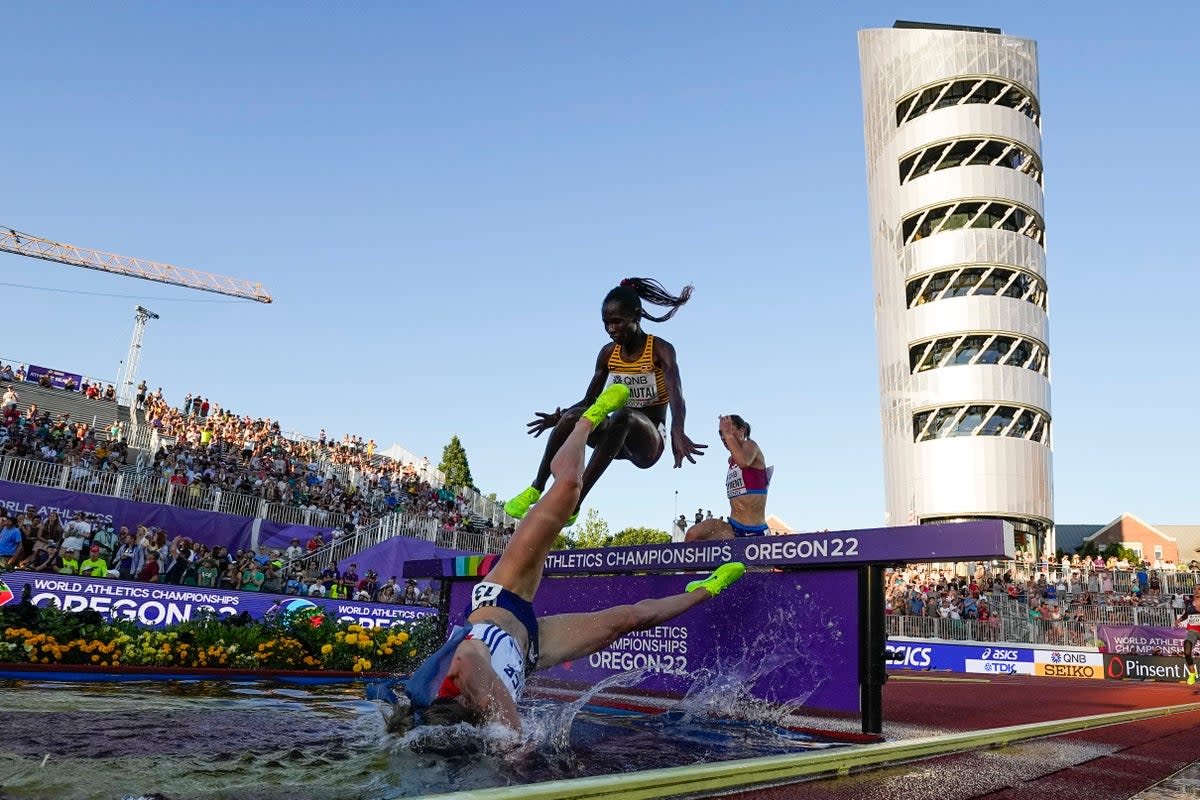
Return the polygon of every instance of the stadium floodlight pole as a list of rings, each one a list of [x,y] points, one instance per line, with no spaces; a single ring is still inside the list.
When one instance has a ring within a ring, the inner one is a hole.
[[[147,320],[160,318],[158,314],[138,304],[135,310],[135,318],[134,329],[128,353],[125,361],[124,378],[121,384],[118,396],[118,404],[133,406],[133,390]]]

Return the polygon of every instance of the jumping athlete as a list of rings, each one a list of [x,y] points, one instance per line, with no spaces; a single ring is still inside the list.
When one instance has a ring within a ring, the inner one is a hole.
[[[504,554],[484,580],[473,588],[465,628],[457,628],[446,643],[414,672],[388,721],[388,730],[399,734],[416,725],[498,722],[515,730],[521,729],[517,706],[528,673],[598,652],[626,633],[658,626],[721,592],[744,574],[744,565],[737,562],[725,563],[709,576],[689,583],[683,593],[588,613],[561,614],[537,619],[531,603],[541,581],[545,559],[581,493],[586,440],[608,415],[623,408],[630,394],[624,383],[609,386],[579,418],[552,462],[553,485],[542,499],[519,524]]]
[[[750,438],[751,427],[740,415],[726,415],[719,418],[719,435],[730,454],[726,483],[727,494],[730,504],[730,514],[727,522],[717,519],[707,519],[692,526],[685,535],[685,542],[762,535],[768,532],[765,513],[768,488],[774,468],[766,466],[765,457],[757,443]]]
[[[533,484],[504,504],[505,513],[520,520],[540,498],[551,472],[551,461],[571,433],[583,410],[593,403],[607,384],[625,383],[631,392],[627,406],[600,423],[587,440],[594,450],[584,472],[579,498],[566,523],[573,525],[583,499],[614,458],[628,460],[641,470],[655,465],[665,449],[667,408],[671,413],[670,440],[676,469],[681,467],[684,457],[692,464],[708,445],[694,443],[684,432],[686,412],[674,346],[666,341],[642,331],[641,319],[666,322],[691,297],[692,287],[687,285],[677,297],[670,294],[655,280],[644,278],[626,278],[606,295],[602,305],[602,321],[612,341],[600,349],[593,377],[582,400],[565,410],[558,408],[552,413],[535,412],[537,418],[526,425],[534,437],[553,429]],[[662,316],[652,316],[643,309],[642,300],[671,309]]]
[[[1200,585],[1194,587],[1192,597],[1186,601],[1182,613],[1177,619],[1177,624],[1186,626],[1187,631],[1184,646],[1184,659],[1187,671],[1187,685],[1195,685],[1197,678],[1197,668],[1194,662],[1193,652],[1196,642],[1200,640]]]

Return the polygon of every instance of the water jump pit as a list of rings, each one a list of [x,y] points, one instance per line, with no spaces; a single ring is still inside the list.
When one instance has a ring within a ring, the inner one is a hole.
[[[1138,725],[1189,729],[1200,715],[1194,693],[1163,685],[1120,693],[1095,696],[1064,705],[1063,698],[1077,695],[1079,682],[1045,679],[896,676],[887,689],[888,725],[883,725],[885,673],[881,575],[887,563],[1004,557],[1012,551],[1011,530],[1001,523],[967,524],[806,535],[767,542],[674,545],[551,554],[537,603],[540,614],[587,610],[675,590],[677,585],[727,560],[747,560],[753,571],[714,602],[702,604],[662,629],[629,636],[597,655],[552,670],[531,681],[521,741],[486,730],[418,729],[400,739],[385,733],[381,704],[365,698],[361,685],[291,686],[275,682],[162,680],[115,684],[9,680],[0,683],[0,798],[42,798],[393,798],[456,794],[462,797],[703,797],[749,791],[746,797],[786,796],[867,796],[876,777],[886,786],[889,765],[920,759],[976,759],[1002,745],[1012,753],[1021,741],[1076,731],[1112,731]],[[452,581],[442,618],[451,625],[471,585],[488,570],[488,557],[410,562],[408,574]],[[1121,751],[1092,743],[1055,750],[1108,759]],[[1032,706],[1043,716],[1033,720],[1011,712]],[[936,797],[970,796],[941,785]],[[849,777],[811,783],[827,774]]]

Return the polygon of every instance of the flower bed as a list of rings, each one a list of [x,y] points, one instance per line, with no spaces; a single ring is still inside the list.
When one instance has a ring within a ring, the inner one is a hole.
[[[139,666],[244,670],[326,671],[408,673],[443,642],[434,617],[399,622],[389,627],[365,628],[357,624],[340,623],[319,609],[307,608],[295,613],[282,613],[270,621],[258,622],[242,617],[224,619],[205,614],[166,629],[148,630],[126,620],[108,620],[92,609],[76,613],[64,612],[53,606],[36,607],[26,603],[0,607],[0,662],[108,667],[135,667]]]

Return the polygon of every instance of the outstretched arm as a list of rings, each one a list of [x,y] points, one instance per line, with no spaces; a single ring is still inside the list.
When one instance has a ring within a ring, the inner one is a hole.
[[[610,343],[602,348],[597,358],[593,376],[586,391],[584,398],[567,408],[586,408],[592,404],[604,388],[607,377],[607,362],[615,345]],[[562,418],[563,409],[559,407],[552,413],[535,412],[535,419],[527,424],[527,433],[537,437],[546,431],[554,428]]]
[[[674,456],[674,467],[680,468],[684,458],[694,464],[695,460],[694,456],[701,456],[708,445],[695,443],[685,433],[686,406],[681,387],[681,381],[674,347],[663,339],[655,337],[653,359],[664,372],[664,377],[670,399],[669,404],[671,416],[671,443]]]

